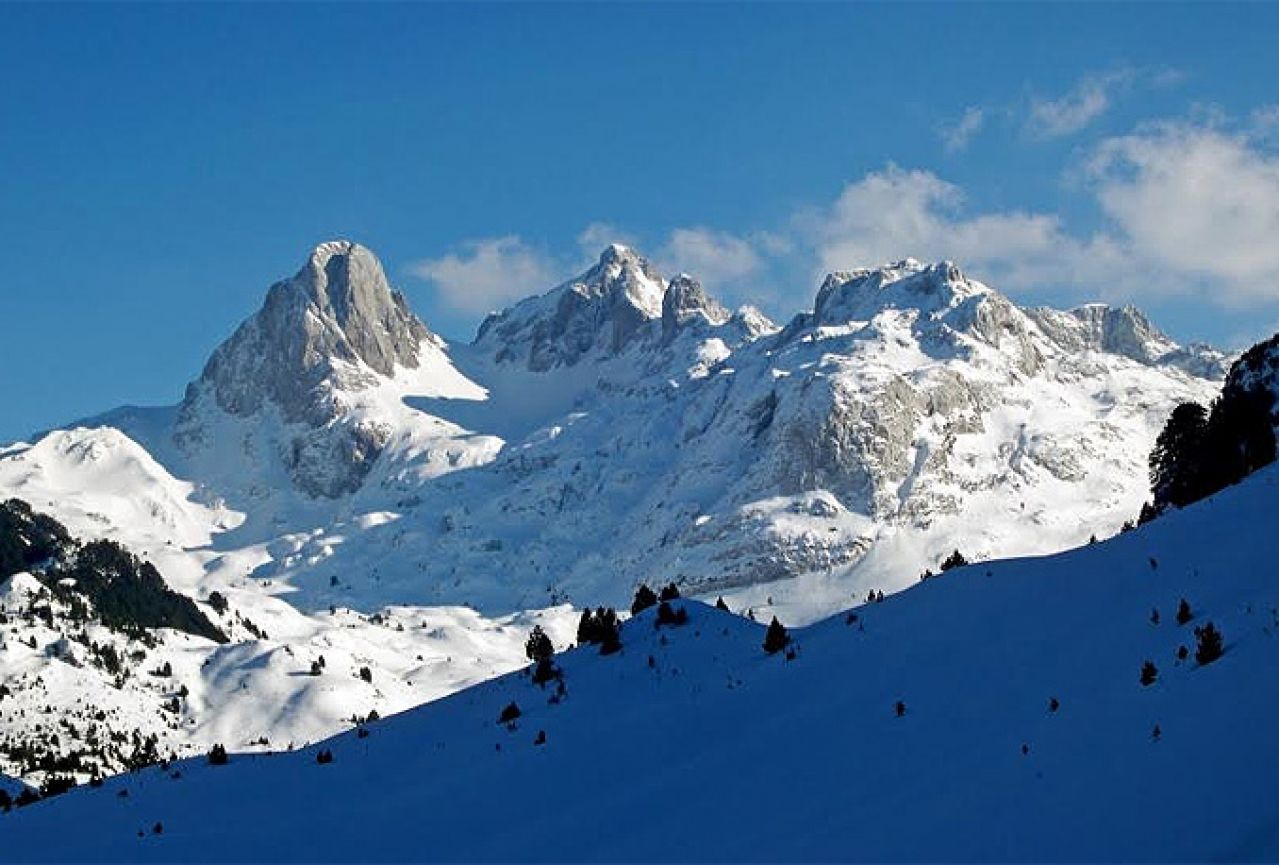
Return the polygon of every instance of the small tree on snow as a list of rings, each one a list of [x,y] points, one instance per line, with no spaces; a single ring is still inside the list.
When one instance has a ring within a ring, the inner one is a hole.
[[[512,722],[521,716],[521,711],[516,703],[512,701],[504,707],[499,716],[498,724],[507,724]]]
[[[962,553],[957,549],[940,564],[940,570],[944,572],[954,568],[963,566],[969,563]]]
[[[637,615],[644,610],[654,606],[658,603],[658,596],[645,584],[641,584],[636,591],[631,607],[631,611],[632,615]]]
[[[774,615],[767,630],[763,646],[766,653],[773,654],[785,648],[790,643],[790,638],[785,628]]]
[[[1152,661],[1148,660],[1143,663],[1140,676],[1140,681],[1143,686],[1148,686],[1152,684],[1157,680],[1158,672],[1156,665]]]
[[[550,639],[539,625],[535,625],[532,630],[526,642],[525,650],[528,659],[535,662],[548,661],[554,654],[554,647]]]
[[[1193,613],[1187,600],[1182,598],[1179,603],[1176,615],[1176,620],[1179,625],[1183,625],[1190,621],[1193,617]]]
[[[1211,663],[1221,657],[1224,652],[1223,637],[1221,632],[1209,621],[1204,626],[1195,628],[1194,632],[1197,640],[1195,655],[1197,663],[1201,666]]]

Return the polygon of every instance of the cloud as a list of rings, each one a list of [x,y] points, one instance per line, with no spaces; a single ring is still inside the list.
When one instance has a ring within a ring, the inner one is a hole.
[[[929,260],[949,258],[997,287],[1011,291],[1068,287],[1091,297],[1137,299],[1189,294],[1215,306],[1255,307],[1279,301],[1279,156],[1251,131],[1231,131],[1213,119],[1147,125],[1128,135],[1104,139],[1085,160],[1083,192],[1090,196],[1101,218],[1099,228],[1089,233],[1073,232],[1058,213],[1011,209],[970,212],[962,189],[930,172],[889,167],[847,185],[831,205],[803,213],[794,224],[817,266],[814,277],[831,270],[875,265],[909,256]],[[1256,118],[1251,118],[1244,130],[1256,128]]]
[[[761,254],[753,240],[727,232],[698,227],[694,228],[678,228],[672,231],[657,258],[660,265],[671,272],[683,271],[694,275],[709,287],[721,287],[754,275],[760,269],[762,262]],[[777,249],[778,238],[767,235],[760,242],[761,248]]]
[[[1131,252],[1155,270],[1223,294],[1235,304],[1279,300],[1279,157],[1245,132],[1231,132],[1212,124],[1159,123],[1102,143],[1088,165],[1099,205]]]
[[[963,190],[928,171],[907,171],[892,165],[846,186],[831,206],[806,212],[796,219],[796,227],[812,247],[817,267],[812,278],[833,270],[878,265],[910,256],[926,260],[952,259],[1002,288],[1013,289],[1091,282],[1103,261],[1112,261],[1119,253],[1107,238],[1078,239],[1067,233],[1058,215],[1015,210],[970,214],[965,212]]]
[[[1026,131],[1035,138],[1046,139],[1059,138],[1073,134],[1085,128],[1109,109],[1116,91],[1131,85],[1136,77],[1132,71],[1121,70],[1098,75],[1091,75],[1082,79],[1067,93],[1056,99],[1050,99],[1036,96],[1031,98],[1026,123]]]
[[[450,253],[438,258],[419,261],[409,266],[409,272],[434,284],[444,304],[455,310],[470,313],[486,313],[529,295],[543,291],[555,281],[557,272],[550,258],[513,235],[464,242],[460,253]]]
[[[945,150],[950,153],[955,153],[966,149],[971,140],[982,128],[986,119],[986,113],[984,109],[974,106],[967,107],[958,121],[952,124],[943,125],[939,131]]]

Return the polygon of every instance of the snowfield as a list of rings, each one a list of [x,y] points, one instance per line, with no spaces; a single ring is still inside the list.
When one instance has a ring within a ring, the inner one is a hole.
[[[621,652],[607,657],[588,647],[559,656],[565,694],[516,672],[291,754],[232,755],[226,766],[195,759],[126,775],[0,816],[7,858],[37,861],[656,861],[1265,861],[1279,856],[1279,800],[1269,794],[1279,763],[1271,721],[1279,711],[1279,691],[1268,685],[1279,662],[1279,585],[1274,582],[1271,535],[1279,498],[1279,472],[1271,467],[1201,503],[1109,540],[1053,556],[978,563],[791,633],[794,658],[762,652],[763,626],[689,600],[687,624],[657,628],[651,609],[624,625]],[[1225,635],[1225,654],[1206,666],[1196,663],[1194,629],[1210,622]],[[513,701],[522,712],[513,724],[498,724],[498,714]],[[1184,597],[1194,618],[1179,625],[1174,613]],[[1153,684],[1138,681],[1146,660],[1158,667]]]

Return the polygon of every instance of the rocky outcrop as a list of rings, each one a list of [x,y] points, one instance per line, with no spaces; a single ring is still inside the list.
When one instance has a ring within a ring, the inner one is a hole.
[[[272,285],[261,309],[214,351],[200,378],[188,387],[175,424],[175,442],[188,455],[214,445],[217,411],[238,418],[261,417],[259,429],[243,432],[246,444],[264,438],[300,490],[312,496],[336,497],[356,491],[391,436],[391,428],[374,420],[350,417],[351,395],[378,385],[401,369],[417,368],[424,341],[439,342],[409,310],[404,297],[390,287],[380,262],[367,248],[348,241],[331,241],[317,246],[297,275]]]
[[[626,247],[615,244],[607,248],[594,266],[573,280],[486,318],[479,330],[475,343],[498,363],[516,363],[538,373],[560,366],[574,366],[588,356],[615,356],[646,332],[646,324],[661,316],[666,281],[649,262]]]
[[[262,308],[214,351],[198,383],[210,391],[219,407],[230,414],[244,416],[258,411],[266,401],[275,404],[288,422],[324,423],[338,412],[325,392],[325,384],[344,390],[357,390],[377,381],[373,374],[390,376],[397,366],[416,368],[420,343],[431,334],[409,310],[403,296],[390,288],[380,263],[370,250],[346,240],[319,244],[296,276],[272,285]]]

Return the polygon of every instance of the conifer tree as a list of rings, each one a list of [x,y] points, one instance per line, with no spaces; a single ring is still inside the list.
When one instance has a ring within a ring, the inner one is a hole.
[[[549,660],[554,654],[554,647],[550,639],[539,625],[535,625],[526,641],[526,656],[529,660],[539,663]]]
[[[1222,633],[1209,621],[1203,627],[1196,627],[1194,631],[1197,641],[1195,656],[1197,663],[1201,666],[1209,664],[1220,658],[1224,651]]]
[[[655,606],[658,602],[658,596],[645,584],[641,584],[636,591],[631,607],[631,611],[632,615],[637,615],[641,612],[651,607]]]
[[[790,638],[785,628],[774,615],[767,630],[763,646],[765,652],[772,655],[785,648],[790,643]]]

